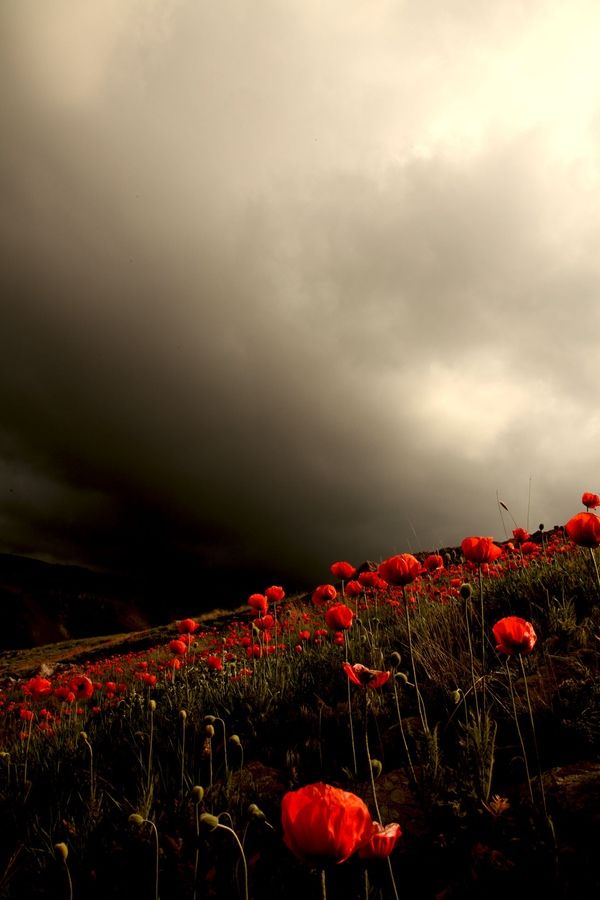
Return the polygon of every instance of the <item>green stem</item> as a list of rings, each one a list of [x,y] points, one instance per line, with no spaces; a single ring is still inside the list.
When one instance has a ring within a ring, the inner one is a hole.
[[[511,673],[510,671],[509,661],[507,657],[506,662],[506,666],[510,693],[515,721],[517,731],[523,755],[527,778],[530,797],[533,806],[535,804],[533,793],[526,751],[523,738],[518,719]]]
[[[411,663],[413,678],[416,694],[418,710],[424,732],[428,734],[429,730],[424,703],[422,699],[418,685],[414,657],[412,641],[412,632],[408,600],[407,600],[405,587],[403,584],[402,588],[407,625],[409,652]]]
[[[326,883],[326,876],[324,868],[320,870],[321,896],[322,900],[327,900]]]
[[[416,776],[403,726],[402,716],[401,715],[398,697],[396,681],[395,677],[393,677],[394,696],[401,736],[414,783],[416,784],[417,782]]]
[[[548,815],[546,801],[539,755],[533,715],[528,686],[527,678],[522,657],[520,653],[518,655],[525,688],[525,692],[530,720],[535,754],[539,777],[540,788],[544,813],[547,819]]]

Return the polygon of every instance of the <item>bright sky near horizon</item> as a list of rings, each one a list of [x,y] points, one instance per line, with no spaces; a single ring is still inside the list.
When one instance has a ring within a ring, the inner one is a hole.
[[[0,208],[2,319],[0,334],[0,550],[147,574],[178,570],[228,581],[235,569],[259,579],[327,581],[329,564],[455,544],[468,534],[504,536],[496,492],[521,526],[562,523],[579,509],[582,490],[599,491],[600,412],[596,370],[600,302],[600,6],[591,0],[507,0],[497,3],[462,0],[223,0],[217,4],[177,0],[5,0],[0,10]]]

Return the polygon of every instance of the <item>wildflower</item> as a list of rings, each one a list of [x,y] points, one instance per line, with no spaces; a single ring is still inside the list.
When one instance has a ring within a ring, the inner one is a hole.
[[[477,565],[489,563],[498,559],[502,554],[502,549],[494,544],[494,539],[491,537],[481,537],[473,536],[464,538],[461,544],[461,548],[464,555],[467,560]]]
[[[183,655],[188,651],[188,647],[184,641],[176,639],[169,641],[169,648],[173,654],[178,655]]]
[[[600,519],[597,515],[587,512],[585,513],[579,513],[572,517],[565,525],[565,529],[571,541],[578,545],[590,548],[594,548],[600,545]]]
[[[331,565],[330,570],[333,576],[338,579],[346,581],[354,577],[356,570],[349,562],[341,561],[343,562],[336,562]]]
[[[262,614],[266,613],[268,606],[268,601],[266,596],[262,594],[256,593],[251,595],[248,599],[248,604],[249,606]]]
[[[351,627],[353,619],[353,612],[348,606],[341,604],[336,604],[329,608],[325,614],[325,621],[329,629],[336,631],[347,629]]]
[[[432,572],[444,568],[444,562],[442,556],[438,554],[431,554],[427,556],[423,562],[423,566],[428,572]]]
[[[497,795],[493,795],[489,802],[489,803],[482,802],[482,804],[487,811],[495,818],[500,816],[509,809],[511,805],[508,798]]]
[[[493,633],[497,643],[497,650],[508,655],[531,653],[537,640],[532,624],[517,616],[509,616],[498,621],[493,627]]]
[[[350,680],[356,684],[362,687],[375,689],[380,687],[388,681],[391,675],[391,671],[382,671],[370,669],[361,664],[351,664],[347,662],[343,662],[343,668]]]
[[[315,606],[323,606],[328,601],[334,600],[337,596],[337,590],[332,584],[325,584],[317,587],[313,592],[312,597],[312,601]]]
[[[530,540],[530,535],[525,529],[521,528],[515,528],[512,533],[515,540],[518,544],[522,544]]]
[[[38,676],[28,680],[23,687],[23,692],[30,695],[33,698],[38,698],[46,696],[52,693],[52,684],[48,679]]]
[[[94,687],[92,682],[86,675],[79,675],[72,678],[69,683],[70,690],[75,696],[79,700],[89,699],[92,695],[94,691]]]
[[[378,574],[387,584],[404,586],[412,582],[421,574],[422,570],[420,562],[412,554],[404,553],[391,557],[380,564],[378,568]]]
[[[273,585],[265,590],[265,595],[268,601],[274,603],[279,602],[285,598],[285,592],[281,586]]]
[[[223,667],[223,662],[221,658],[215,655],[211,655],[206,658],[206,662],[209,669],[213,671],[222,671]]]
[[[346,583],[345,588],[345,592],[346,596],[351,598],[359,596],[363,593],[364,589],[360,582],[356,580],[351,580]]]
[[[342,863],[370,839],[372,832],[372,819],[366,804],[356,795],[323,783],[315,783],[287,793],[283,797],[281,807],[284,844],[299,858],[317,864],[327,861]]]
[[[190,634],[194,632],[199,628],[199,624],[190,618],[186,618],[177,623],[177,628],[180,634]]]
[[[581,499],[584,506],[588,509],[597,509],[600,505],[600,498],[597,494],[588,492],[584,492]]]
[[[397,823],[391,823],[385,827],[378,823],[373,821],[373,831],[368,842],[361,847],[358,854],[360,858],[388,858],[402,835],[401,826]]]

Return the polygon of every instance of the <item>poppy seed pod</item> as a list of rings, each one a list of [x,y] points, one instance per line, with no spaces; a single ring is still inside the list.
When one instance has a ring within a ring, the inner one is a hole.
[[[192,789],[192,796],[195,803],[199,803],[203,800],[204,794],[204,788],[199,785],[195,785]]]
[[[132,824],[140,826],[145,822],[144,818],[138,813],[134,813],[129,816],[128,821]]]
[[[207,813],[203,813],[200,817],[199,821],[204,825],[214,830],[219,826],[219,819],[215,816],[211,814]]]

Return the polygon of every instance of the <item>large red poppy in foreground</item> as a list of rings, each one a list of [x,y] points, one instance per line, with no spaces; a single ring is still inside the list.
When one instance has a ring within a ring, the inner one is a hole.
[[[342,863],[370,840],[373,828],[372,817],[365,803],[356,795],[323,783],[315,783],[285,794],[282,800],[281,810],[284,842],[298,858],[316,864],[328,862]]]
[[[582,513],[575,514],[565,525],[565,529],[570,539],[577,545],[592,548],[600,546],[600,519],[597,515],[588,512]]]
[[[493,627],[493,633],[497,643],[496,649],[500,652],[508,655],[525,654],[531,653],[537,640],[537,636],[531,623],[517,616],[509,616],[498,621]]]

